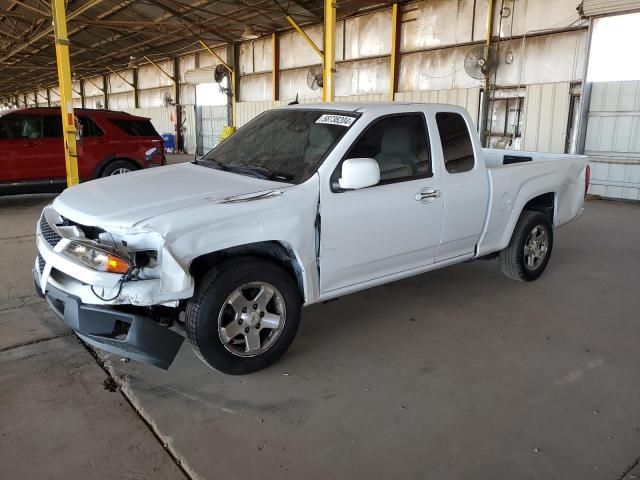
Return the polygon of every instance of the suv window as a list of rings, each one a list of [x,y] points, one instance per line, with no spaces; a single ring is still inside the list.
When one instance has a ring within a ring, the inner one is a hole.
[[[372,123],[360,137],[344,158],[374,158],[380,167],[381,183],[423,178],[432,176],[432,167],[426,122],[423,114],[418,113],[394,115],[379,119]]]
[[[158,136],[157,132],[149,120],[140,120],[118,119],[110,119],[110,121],[126,133],[131,136]]]
[[[5,139],[37,139],[42,137],[42,117],[38,115],[8,114],[0,118],[0,138]]]
[[[466,122],[461,114],[450,112],[440,112],[436,114],[436,121],[442,146],[444,162],[447,172],[455,174],[469,171],[473,169],[475,164],[475,158],[470,134]]]
[[[102,136],[103,132],[92,119],[85,115],[77,116],[81,130],[82,128],[81,135],[83,137],[91,137]]]
[[[45,115],[43,118],[43,136],[50,138],[61,138],[63,135],[61,116],[60,113],[56,115]]]

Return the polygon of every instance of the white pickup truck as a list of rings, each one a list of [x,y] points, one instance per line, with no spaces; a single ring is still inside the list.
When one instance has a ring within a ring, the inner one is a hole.
[[[183,341],[178,326],[184,321],[186,334],[200,358],[214,369],[231,374],[243,374],[263,368],[277,360],[292,343],[300,321],[301,307],[471,259],[498,257],[503,273],[515,280],[532,281],[541,275],[551,256],[554,229],[580,216],[589,176],[585,157],[482,149],[471,120],[465,109],[449,105],[407,103],[329,104],[300,105],[267,111],[238,130],[233,136],[194,162],[141,171],[93,181],[69,188],[44,209],[37,226],[37,256],[34,267],[35,287],[81,339],[98,348],[168,369]]]

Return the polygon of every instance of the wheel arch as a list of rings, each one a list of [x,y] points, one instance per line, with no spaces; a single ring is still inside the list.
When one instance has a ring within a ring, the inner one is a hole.
[[[305,275],[305,270],[298,254],[290,245],[285,242],[274,240],[269,241],[263,241],[242,245],[235,246],[204,254],[194,258],[190,263],[188,269],[193,278],[196,283],[214,265],[235,257],[245,257],[249,256],[267,259],[279,265],[292,275],[295,280],[302,300],[306,303],[309,297],[308,292],[308,287]]]
[[[557,214],[557,192],[546,189],[542,189],[535,192],[533,192],[523,198],[519,198],[510,213],[508,218],[501,229],[499,236],[490,239],[484,243],[481,242],[481,249],[478,256],[482,256],[497,252],[507,247],[514,233],[518,221],[525,211],[539,211],[546,216],[553,228],[556,224]]]
[[[141,163],[131,158],[125,156],[121,156],[109,155],[102,160],[96,167],[94,171],[94,178],[101,178],[102,174],[108,165],[116,161],[124,161],[129,162],[136,166],[137,169],[141,169],[144,168]]]
[[[547,218],[552,226],[555,226],[556,212],[556,200],[557,194],[554,192],[548,192],[546,193],[540,194],[532,198],[526,202],[521,211],[519,216],[521,216],[524,211],[538,211],[544,214]]]
[[[506,229],[502,247],[505,248],[509,243],[514,233],[518,221],[525,211],[539,211],[545,215],[553,228],[555,223],[556,207],[556,193],[552,191],[551,192],[539,193],[531,197],[527,200],[523,202],[522,208],[514,210]],[[516,216],[515,212],[518,212]]]

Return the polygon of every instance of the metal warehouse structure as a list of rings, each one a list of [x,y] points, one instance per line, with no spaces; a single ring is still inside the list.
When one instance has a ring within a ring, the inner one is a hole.
[[[325,100],[404,100],[454,103],[466,107],[476,119],[487,145],[499,148],[563,152],[583,151],[592,156],[594,171],[592,192],[616,198],[640,199],[640,148],[637,131],[640,114],[640,82],[610,82],[592,85],[585,82],[592,27],[600,16],[639,10],[638,0],[427,0],[396,3],[360,0],[106,0],[68,1],[66,9],[56,0],[60,13],[66,13],[68,41],[57,42],[61,51],[69,47],[71,96],[74,107],[121,109],[150,117],[159,131],[178,134],[180,149],[191,153],[213,147],[224,125],[240,126],[265,109],[297,99],[303,103]],[[0,12],[0,97],[6,108],[61,104],[55,48],[52,4],[38,0],[9,0]],[[215,83],[216,66],[228,78],[227,105],[202,104],[197,85]],[[481,79],[469,75],[465,61],[476,48],[492,49],[496,57]]]

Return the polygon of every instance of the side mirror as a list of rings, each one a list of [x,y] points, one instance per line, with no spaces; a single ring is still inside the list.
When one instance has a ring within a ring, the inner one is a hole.
[[[354,158],[343,161],[341,176],[338,182],[341,189],[359,189],[369,187],[378,184],[380,180],[380,171],[379,166],[376,160],[372,158]]]

